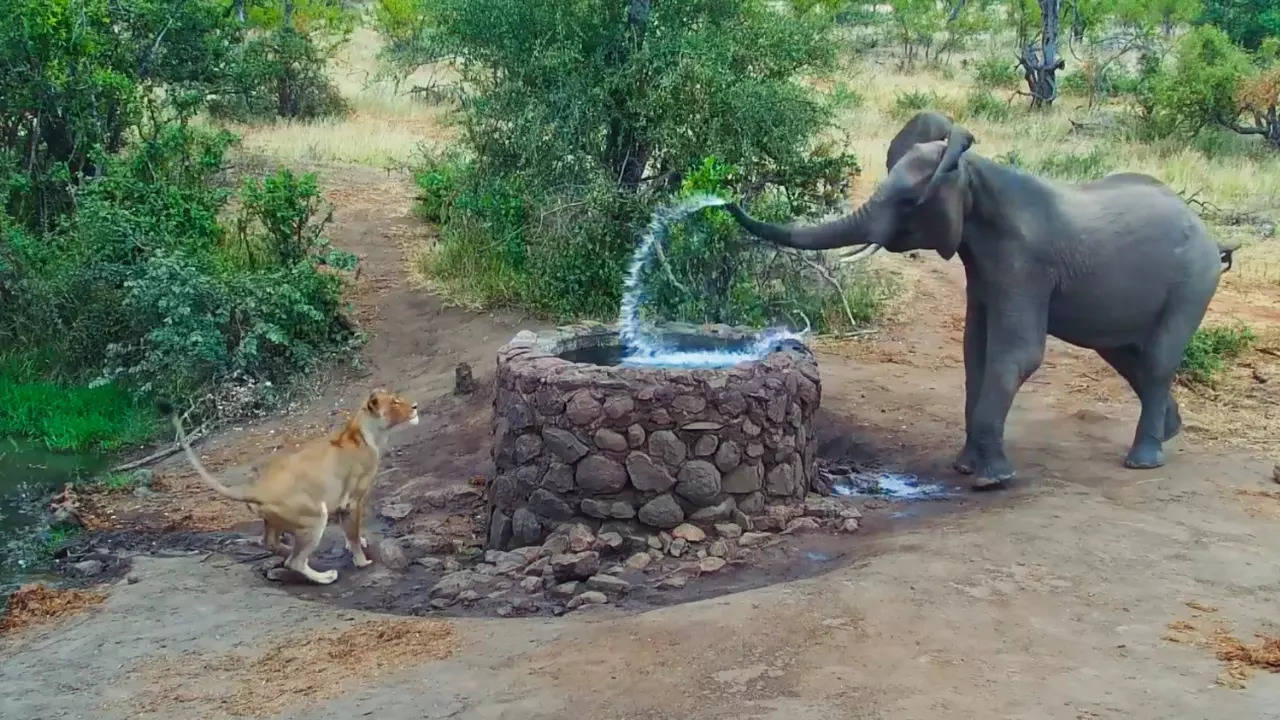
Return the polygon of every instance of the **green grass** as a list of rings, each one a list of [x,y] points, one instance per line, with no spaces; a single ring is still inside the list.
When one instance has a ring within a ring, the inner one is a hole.
[[[87,486],[87,490],[108,493],[131,491],[137,484],[135,476],[131,473],[117,472],[109,472],[91,481]]]
[[[917,112],[937,108],[941,104],[941,100],[937,93],[931,90],[913,90],[897,94],[894,99],[890,114],[894,119],[901,120],[909,118]]]
[[[1202,328],[1196,331],[1184,352],[1183,358],[1178,372],[1180,379],[1191,383],[1208,384],[1227,367],[1228,361],[1237,357],[1252,345],[1256,337],[1249,327],[1241,323],[1233,326],[1219,326]]]
[[[64,545],[82,534],[82,528],[77,525],[52,525],[41,535],[39,545],[36,550],[38,555],[45,564],[51,562],[58,551]]]
[[[1034,167],[1038,172],[1064,180],[1083,181],[1100,179],[1109,173],[1114,166],[1114,161],[1104,147],[1095,147],[1085,152],[1060,151],[1046,155]]]
[[[11,353],[0,355],[0,437],[23,437],[43,443],[53,451],[109,451],[145,442],[155,435],[158,425],[154,409],[114,383],[91,387],[50,377],[43,369],[50,366],[36,355]]]

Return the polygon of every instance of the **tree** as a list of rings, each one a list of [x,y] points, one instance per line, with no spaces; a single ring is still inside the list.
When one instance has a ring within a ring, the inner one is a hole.
[[[1261,136],[1280,150],[1280,121],[1277,117],[1277,105],[1280,100],[1280,68],[1257,69],[1246,53],[1233,43],[1224,31],[1212,26],[1200,26],[1184,37],[1177,48],[1174,67],[1157,79],[1153,101],[1157,130],[1193,135],[1210,126],[1219,126],[1241,134]]]
[[[1237,102],[1240,114],[1248,119],[1242,123],[1238,117],[1227,126],[1234,131],[1242,134],[1263,136],[1273,148],[1280,150],[1280,118],[1277,108],[1280,103],[1280,67],[1271,67],[1243,81],[1237,91]]]
[[[1267,37],[1280,37],[1280,5],[1273,0],[1205,0],[1203,11],[1199,18],[1199,22],[1221,28],[1232,41],[1248,50],[1257,50]]]
[[[108,0],[13,0],[0,30],[0,167],[12,170],[22,180],[10,182],[7,197],[0,197],[11,216],[40,229],[50,228],[75,202],[69,189],[85,177],[99,174],[102,155],[119,152],[148,100],[163,86],[167,101],[165,107],[186,114],[193,112],[224,77],[231,49],[238,40],[238,30],[225,20],[225,10],[214,2],[185,2],[181,0],[139,0],[124,6]]]
[[[911,67],[918,58],[927,63],[930,58],[930,51],[934,46],[937,34],[942,31],[948,15],[936,0],[889,0],[888,4],[892,11],[894,33],[901,50],[901,62],[904,67]]]
[[[637,231],[655,205],[671,200],[688,174],[712,159],[714,167],[732,167],[720,189],[767,203],[779,196],[784,214],[809,214],[833,207],[856,165],[852,157],[817,139],[829,125],[832,107],[802,79],[829,71],[836,55],[831,13],[754,0],[381,0],[376,18],[395,46],[394,58],[401,73],[432,62],[453,62],[462,77],[454,92],[460,98],[463,159],[432,164],[420,177],[433,217],[442,223],[442,244],[432,271],[439,276],[469,276],[470,287],[485,286],[484,303],[514,302],[563,315],[616,312],[621,273]],[[730,262],[735,283],[755,285],[743,264],[755,258],[749,250]]]
[[[1038,16],[1039,32],[1022,44],[1018,62],[1023,69],[1032,108],[1050,107],[1057,96],[1056,72],[1066,66],[1059,54],[1059,45],[1062,9],[1062,0],[1038,0],[1032,5],[1023,0],[1012,0],[1021,15],[1034,17]]]

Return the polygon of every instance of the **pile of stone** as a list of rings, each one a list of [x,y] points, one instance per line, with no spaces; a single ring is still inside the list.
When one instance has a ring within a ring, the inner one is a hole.
[[[635,521],[610,521],[595,529],[581,523],[565,524],[540,543],[508,551],[491,549],[484,552],[483,561],[465,569],[455,559],[421,558],[419,564],[447,573],[428,591],[430,608],[441,609],[459,604],[470,605],[485,600],[502,600],[498,615],[535,612],[548,605],[557,613],[585,607],[616,603],[626,598],[638,582],[662,591],[683,588],[691,578],[720,571],[728,565],[751,561],[751,554],[785,541],[787,535],[824,529],[851,532],[858,530],[860,513],[851,502],[810,495],[801,506],[782,505],[768,506],[761,515],[751,516],[736,510],[730,518],[698,523],[683,522],[666,531],[651,532]]]

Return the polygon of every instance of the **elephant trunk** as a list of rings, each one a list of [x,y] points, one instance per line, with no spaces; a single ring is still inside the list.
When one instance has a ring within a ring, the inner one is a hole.
[[[872,234],[869,227],[871,200],[853,213],[842,218],[826,223],[810,226],[780,225],[762,222],[750,217],[736,204],[728,204],[724,208],[751,234],[779,245],[804,250],[822,250],[856,245],[879,244]]]

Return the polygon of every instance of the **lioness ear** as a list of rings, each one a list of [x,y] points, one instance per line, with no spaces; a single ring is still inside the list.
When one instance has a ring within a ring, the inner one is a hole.
[[[378,391],[375,391],[371,393],[366,403],[365,408],[370,412],[375,413],[378,411],[380,403],[380,397]]]

